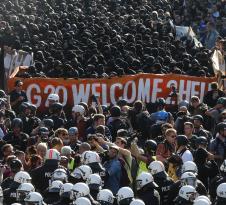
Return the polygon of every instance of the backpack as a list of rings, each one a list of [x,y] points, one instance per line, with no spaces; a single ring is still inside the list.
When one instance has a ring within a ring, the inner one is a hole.
[[[118,160],[120,161],[121,167],[121,174],[120,185],[120,189],[121,187],[130,186],[131,183],[126,170],[125,167],[125,163],[126,163],[123,159],[119,158]]]

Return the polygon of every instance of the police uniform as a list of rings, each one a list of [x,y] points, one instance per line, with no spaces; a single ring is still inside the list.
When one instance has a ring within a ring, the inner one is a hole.
[[[4,189],[3,191],[4,201],[3,199],[4,204],[9,204],[16,203],[17,201],[17,190],[20,185],[20,183],[14,181],[10,184],[9,188]]]
[[[61,168],[58,164],[59,161],[58,160],[48,159],[48,161],[47,159],[43,165],[43,166],[37,168],[31,171],[32,183],[35,187],[37,191],[39,191],[42,195],[44,191],[45,190],[50,186],[51,182],[51,178],[53,173],[57,168]]]
[[[137,197],[142,200],[144,201],[145,205],[160,205],[160,196],[157,190],[155,190],[151,184],[148,184],[144,186],[144,187],[137,191]]]
[[[169,193],[168,197],[169,195],[169,203],[172,203],[172,205],[175,198],[176,198],[178,194],[180,189],[182,186],[181,181],[178,180],[177,182],[170,187]],[[199,195],[203,195],[207,196],[207,191],[205,187],[201,181],[197,179],[197,183],[196,190]]]
[[[158,191],[160,195],[161,201],[161,205],[169,205],[168,202],[168,196],[170,188],[174,183],[174,182],[170,177],[169,178],[165,172],[160,172],[160,173],[153,175],[155,183],[160,187],[156,188]]]

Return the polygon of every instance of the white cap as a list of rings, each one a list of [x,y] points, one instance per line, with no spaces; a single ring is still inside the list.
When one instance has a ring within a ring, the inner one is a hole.
[[[79,115],[84,115],[85,111],[85,108],[83,106],[79,105],[75,105],[72,109],[72,112],[77,112],[81,114]]]
[[[48,100],[51,100],[57,102],[59,101],[59,95],[57,94],[52,93],[53,94],[51,94],[48,96]]]

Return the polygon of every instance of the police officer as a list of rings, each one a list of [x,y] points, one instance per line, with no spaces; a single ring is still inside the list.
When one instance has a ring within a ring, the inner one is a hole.
[[[70,182],[74,183],[74,184],[78,182],[86,182],[86,181],[88,178],[92,173],[92,168],[91,170],[90,166],[86,165],[83,165],[79,166],[80,167],[74,169],[74,170],[71,174],[70,179],[69,177]]]
[[[97,195],[102,188],[102,182],[101,177],[97,174],[92,174],[90,175],[89,175],[86,181],[86,183],[89,187],[91,196],[96,200],[97,200]]]
[[[194,187],[189,185],[184,185],[186,186],[182,186],[179,191],[178,197],[175,199],[175,203],[173,204],[178,205],[193,205],[193,201],[194,201],[196,197],[196,193],[197,193]]]
[[[16,173],[14,177],[14,181],[10,184],[10,186],[3,190],[4,199],[4,203],[7,204],[11,204],[17,202],[17,190],[22,183],[29,183],[31,182],[31,178],[29,174],[27,172],[23,171],[20,171]]]
[[[154,179],[152,175],[150,173],[146,172],[142,172],[137,178],[136,180],[137,190],[137,194],[138,198],[144,201],[146,205],[160,205],[160,197],[158,191],[155,189],[159,186],[154,182]]]
[[[104,179],[106,174],[105,173],[105,169],[100,162],[100,158],[98,154],[98,153],[91,151],[85,151],[81,156],[81,160],[83,164],[88,165],[92,170],[93,175],[95,173],[100,175],[103,181]]]
[[[214,178],[212,179],[210,183],[212,185],[209,187],[209,191],[211,198],[211,200],[214,201],[216,197],[217,193],[216,192],[218,186],[223,183],[226,183],[226,158],[220,167],[220,175],[218,175]]]
[[[69,183],[66,183],[62,185],[60,189],[59,196],[60,194],[60,200],[57,202],[53,204],[55,205],[70,205],[72,202],[72,197],[71,199],[72,194],[72,190],[73,184]]]
[[[168,198],[168,193],[170,189],[170,186],[175,183],[174,182],[168,175],[165,170],[165,168],[164,164],[160,161],[152,161],[148,167],[148,168],[153,176],[155,183],[159,186],[155,189],[159,191],[161,201],[161,205],[169,205]]]
[[[32,180],[32,184],[35,186],[36,190],[42,193],[51,185],[51,178],[54,171],[55,170],[59,167],[60,153],[55,149],[49,149],[46,154],[45,161],[43,165],[31,171]]]
[[[224,183],[220,184],[217,188],[217,199],[215,205],[225,205],[226,203],[226,183]]]
[[[31,193],[29,192],[34,192],[35,190],[34,186],[30,183],[23,183],[18,187],[17,192],[16,201],[21,203],[24,204],[24,200],[27,194]]]
[[[91,204],[94,205],[98,205],[99,203],[95,200],[93,198],[90,194],[90,190],[87,184],[80,182],[78,184],[77,182],[74,186],[73,184],[72,191],[73,194],[72,195],[74,200],[78,199],[80,197],[85,197],[90,200]]]
[[[113,205],[115,197],[114,196],[112,192],[108,189],[102,189],[102,191],[101,189],[97,195],[97,200],[100,204],[101,205],[107,205],[105,204],[109,205]]]
[[[53,131],[54,125],[54,121],[52,119],[48,118],[42,120],[43,126],[48,128],[49,132],[49,137],[50,137],[54,135],[54,129]]]
[[[21,171],[22,167],[23,167],[22,162],[18,159],[12,159],[10,163],[11,176],[10,176],[3,180],[3,182],[1,184],[2,190],[4,190],[9,187],[10,187],[10,186],[14,181],[14,177],[17,172]]]
[[[3,140],[10,144],[15,148],[25,152],[27,147],[27,141],[29,137],[26,133],[23,132],[23,121],[19,118],[14,118],[11,124],[12,130],[12,131],[8,133],[8,134],[3,137]]]
[[[41,194],[37,192],[33,192],[29,193],[26,197],[24,201],[25,201],[25,205],[38,205],[36,204],[41,205],[46,205],[43,200],[43,198]]]
[[[183,185],[193,185],[199,195],[207,195],[207,191],[205,187],[201,181],[197,179],[195,174],[191,172],[184,172],[186,173],[182,174],[181,179],[176,182],[170,187],[169,194],[169,203],[173,203],[174,200],[177,196],[180,189]]]
[[[119,205],[130,205],[130,204],[134,199],[134,194],[133,190],[129,187],[123,187],[119,189],[116,195],[117,203]]]
[[[63,185],[63,182],[59,180],[56,180],[52,182],[51,186],[47,189],[45,194],[44,195],[43,194],[45,203],[50,204],[52,204],[58,202],[60,200],[60,196],[59,194],[60,190]]]
[[[63,127],[65,123],[65,119],[62,118],[61,115],[63,111],[63,106],[62,104],[58,102],[59,103],[54,103],[50,106],[49,110],[50,108],[50,114],[51,112],[50,118],[53,120],[54,124],[54,128],[52,129],[56,130],[58,128]]]

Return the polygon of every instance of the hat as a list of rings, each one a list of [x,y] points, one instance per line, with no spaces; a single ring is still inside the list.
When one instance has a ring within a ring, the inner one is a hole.
[[[71,154],[73,150],[72,150],[70,146],[63,146],[61,149],[61,154],[63,155],[67,155]]]
[[[114,149],[118,151],[119,151],[119,147],[117,145],[113,144],[114,145],[110,146],[110,149]]]
[[[202,122],[203,122],[204,119],[203,118],[201,115],[195,115],[193,118],[193,120],[198,120]]]
[[[74,135],[78,134],[78,128],[76,127],[70,127],[68,131],[69,136],[70,135]]]

